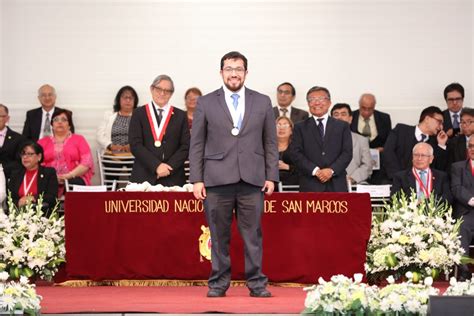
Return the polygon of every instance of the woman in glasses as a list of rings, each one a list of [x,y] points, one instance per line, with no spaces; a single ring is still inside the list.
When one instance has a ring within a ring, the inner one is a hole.
[[[134,109],[136,109],[139,102],[137,92],[130,86],[124,86],[118,91],[114,101],[113,112],[108,112],[106,113],[102,122],[97,131],[97,140],[101,148],[111,154],[130,154],[130,146],[128,140],[128,133],[131,117]]]
[[[14,170],[8,184],[8,189],[11,193],[12,199],[17,206],[21,207],[29,203],[36,203],[40,194],[43,196],[43,211],[47,217],[56,204],[56,199],[58,192],[58,182],[55,169],[41,166],[43,158],[43,148],[33,141],[27,141],[20,146],[19,154],[21,159],[22,168]]]
[[[52,167],[56,170],[59,184],[63,185],[66,179],[70,184],[85,185],[90,185],[94,170],[93,158],[91,154],[90,146],[82,135],[77,134],[70,132],[73,127],[72,115],[71,111],[61,109],[54,112],[51,122],[53,135],[44,137],[37,142],[44,149],[44,159],[43,166]]]
[[[294,125],[290,118],[283,116],[279,116],[276,121],[277,135],[278,144],[279,160],[279,172],[280,180],[283,185],[295,185],[299,183],[297,170],[290,157],[288,149],[290,144]]]

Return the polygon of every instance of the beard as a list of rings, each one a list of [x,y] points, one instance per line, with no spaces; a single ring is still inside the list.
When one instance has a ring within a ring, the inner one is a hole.
[[[235,92],[239,91],[243,86],[244,85],[244,81],[242,79],[241,81],[234,83],[230,84],[229,81],[225,81],[224,84],[230,91]]]

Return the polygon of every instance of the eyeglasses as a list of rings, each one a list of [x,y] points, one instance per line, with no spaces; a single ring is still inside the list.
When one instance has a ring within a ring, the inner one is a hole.
[[[231,67],[226,67],[222,69],[224,70],[223,71],[229,74],[233,73],[234,71],[238,74],[241,74],[245,72],[245,69],[242,67],[233,68]]]
[[[56,95],[53,93],[43,93],[38,95],[40,96],[39,97],[41,98],[52,97]]]
[[[167,95],[171,95],[173,92],[173,90],[164,89],[162,88],[157,86],[153,86],[153,88],[158,92],[156,93]]]
[[[286,129],[290,127],[290,124],[286,123],[280,124],[281,123],[277,124],[277,128],[280,129]]]
[[[443,124],[443,119],[439,119],[433,116],[430,116],[430,117],[438,122],[438,124]]]
[[[135,99],[134,96],[130,95],[123,95],[122,94],[121,99],[129,100],[133,100]]]
[[[68,122],[68,119],[63,117],[56,117],[51,120],[54,122]]]
[[[469,125],[473,123],[474,123],[474,121],[465,121],[461,120],[460,123],[462,125]]]
[[[310,103],[321,103],[326,101],[330,99],[327,97],[309,97],[311,98],[307,98],[307,102]]]
[[[414,153],[413,156],[415,158],[422,158],[424,159],[429,158],[432,156],[427,154]]]
[[[277,92],[278,94],[285,95],[291,95],[292,93],[292,91],[290,90],[282,90],[278,89]]]
[[[449,103],[454,103],[463,101],[463,98],[462,97],[459,97],[455,98],[448,98],[447,101]]]
[[[470,144],[466,147],[469,149],[474,149],[474,144]]]
[[[22,157],[31,157],[38,154],[35,153],[35,152],[23,152],[19,155]]]

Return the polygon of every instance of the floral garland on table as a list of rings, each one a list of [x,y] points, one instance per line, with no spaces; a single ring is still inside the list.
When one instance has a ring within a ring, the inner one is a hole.
[[[451,277],[450,281],[450,285],[443,295],[448,296],[474,296],[474,279],[469,280],[462,282],[457,282],[456,278],[452,277]]]
[[[193,185],[188,183],[182,186],[174,186],[170,187],[164,186],[160,184],[152,185],[146,181],[142,183],[137,183],[129,182],[125,188],[118,189],[118,191],[137,192],[193,192]]]
[[[42,297],[38,295],[35,290],[35,285],[29,284],[28,279],[24,276],[21,277],[19,282],[12,281],[8,282],[6,281],[9,277],[8,272],[0,272],[0,313],[14,314],[16,311],[20,311],[29,315],[40,315],[40,301]]]
[[[42,215],[42,197],[40,196],[36,204],[28,204],[18,209],[9,195],[8,201],[9,215],[7,215],[0,208],[0,272],[4,271],[9,273],[11,279],[17,279],[21,276],[31,277],[35,276],[50,281],[58,269],[59,265],[65,261],[65,257],[64,218],[57,215],[57,205],[48,219]]]
[[[372,226],[371,237],[368,246],[365,268],[368,280],[372,282],[376,282],[384,279],[391,275],[397,280],[403,277],[406,272],[412,272],[412,279],[415,283],[427,276],[432,276],[435,280],[442,270],[446,275],[455,265],[460,264],[464,252],[461,247],[458,233],[461,222],[452,218],[452,210],[450,206],[435,199],[434,195],[419,202],[414,192],[408,198],[402,193],[393,196],[390,205],[385,205],[385,219],[374,218]]]
[[[305,309],[302,314],[332,315],[426,315],[430,295],[437,295],[439,290],[432,287],[433,279],[429,277],[425,279],[423,284],[415,284],[410,281],[396,284],[394,279],[391,275],[387,280],[389,284],[385,288],[380,288],[361,283],[362,275],[355,274],[353,280],[342,275],[333,276],[329,282],[319,279],[319,284],[303,289],[308,292],[305,301]]]

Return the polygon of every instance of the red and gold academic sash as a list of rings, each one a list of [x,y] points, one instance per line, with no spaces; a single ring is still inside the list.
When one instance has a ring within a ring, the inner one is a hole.
[[[174,110],[173,106],[170,106],[170,109],[164,121],[163,119],[159,125],[158,124],[157,119],[154,113],[155,110],[152,103],[148,103],[145,108],[146,108],[147,117],[150,125],[154,140],[154,147],[160,147],[162,143],[162,140],[166,132],[167,127],[170,119],[173,114]]]

